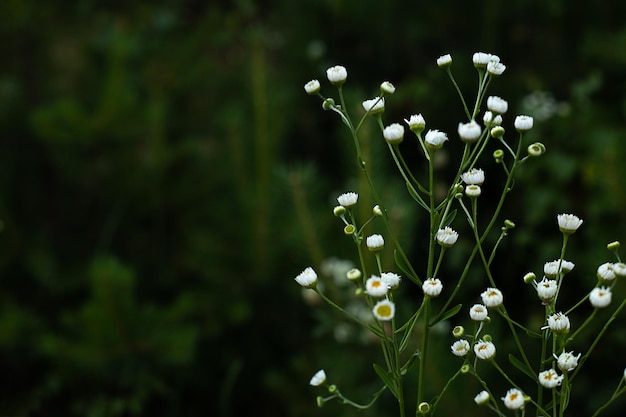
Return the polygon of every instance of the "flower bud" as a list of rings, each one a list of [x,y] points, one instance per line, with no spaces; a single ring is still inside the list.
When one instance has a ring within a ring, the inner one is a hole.
[[[387,81],[384,81],[380,86],[381,94],[384,95],[390,95],[394,93],[395,91],[395,86],[391,83]]]
[[[462,326],[455,326],[452,332],[453,336],[457,338],[462,337],[464,334],[464,327]]]
[[[515,128],[520,132],[525,132],[531,129],[532,129],[534,121],[532,117],[524,115],[521,115],[516,117],[514,124]]]
[[[356,228],[354,225],[350,224],[349,224],[344,227],[344,234],[348,235],[352,235],[356,232]]]
[[[379,205],[375,205],[372,210],[373,215],[378,217],[382,217],[383,216],[383,212]]]
[[[495,126],[490,131],[492,136],[496,138],[501,138],[504,136],[505,130],[502,126]]]
[[[328,98],[324,100],[322,104],[322,108],[325,110],[329,110],[335,106],[335,102],[334,99],[330,98]]]
[[[426,124],[425,120],[421,114],[417,114],[416,116],[415,114],[410,116],[409,120],[405,119],[404,118],[405,123],[409,126],[410,130],[417,134],[421,133],[424,129]]]
[[[333,214],[337,217],[342,217],[345,215],[346,209],[344,206],[339,205],[333,208]]]
[[[532,282],[536,279],[536,274],[532,272],[529,272],[525,274],[523,278],[524,283],[528,284]]]
[[[619,249],[620,247],[620,243],[619,241],[615,241],[608,244],[607,245],[607,249],[611,251],[615,251]]]
[[[527,151],[529,155],[529,156],[536,157],[543,155],[546,151],[546,147],[541,142],[537,142],[528,146]]]
[[[339,86],[345,82],[347,78],[347,71],[345,67],[337,65],[327,69],[327,77],[330,82],[334,85]]]
[[[362,274],[360,270],[356,268],[352,268],[354,269],[349,270],[346,274],[347,279],[354,282],[360,280],[362,276]]]
[[[503,160],[504,155],[504,151],[502,149],[498,149],[494,151],[493,156],[496,163],[501,163]]]
[[[437,62],[437,65],[441,68],[445,68],[449,67],[452,63],[452,58],[450,54],[446,54],[439,57],[436,62]]]
[[[430,410],[430,406],[427,402],[423,402],[419,404],[418,409],[418,413],[421,414],[427,414]]]
[[[398,123],[394,123],[384,128],[383,135],[386,141],[390,144],[398,144],[403,141],[404,131],[404,127]]]
[[[304,88],[306,93],[310,95],[314,95],[318,93],[320,90],[320,82],[316,79],[314,79],[305,84]]]

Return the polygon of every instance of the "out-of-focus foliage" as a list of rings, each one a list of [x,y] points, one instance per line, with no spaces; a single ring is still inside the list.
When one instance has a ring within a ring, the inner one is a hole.
[[[578,268],[590,274],[608,257],[603,245],[626,234],[624,167],[626,34],[624,2],[606,1],[592,5],[568,1],[411,2],[280,0],[265,1],[44,2],[11,0],[0,3],[0,220],[0,323],[1,415],[154,416],[296,416],[351,415],[352,411],[336,404],[318,410],[307,379],[322,366],[340,383],[359,388],[362,401],[378,386],[369,361],[377,348],[336,324],[334,314],[304,302],[292,278],[309,263],[318,268],[332,256],[351,260],[353,253],[331,211],[334,197],[348,188],[361,190],[349,141],[336,118],[320,109],[318,101],[306,96],[301,86],[311,78],[323,78],[326,67],[339,63],[349,68],[349,93],[356,103],[374,95],[381,80],[391,80],[398,88],[385,115],[391,122],[421,111],[430,125],[453,133],[462,113],[449,83],[433,62],[441,53],[453,53],[453,67],[461,85],[472,86],[473,74],[463,68],[477,50],[499,54],[509,69],[491,91],[512,101],[512,112],[530,112],[554,98],[557,112],[537,116],[536,138],[547,144],[548,154],[525,169],[509,216],[519,225],[503,249],[513,252],[502,269],[511,290],[520,286],[520,274],[558,256],[558,242],[548,241],[556,212],[571,211],[586,219],[579,239],[571,241]],[[388,196],[407,231],[401,237],[410,247],[412,232],[420,227],[403,195],[402,184],[389,177]],[[373,128],[367,153],[386,182],[389,162]],[[597,362],[602,377],[623,367],[613,355]],[[623,335],[613,331],[603,349],[626,345]],[[433,382],[445,377],[452,364],[443,363]],[[442,334],[441,349],[447,349],[449,338]],[[601,401],[590,393],[589,404]],[[525,101],[522,96],[545,92]]]

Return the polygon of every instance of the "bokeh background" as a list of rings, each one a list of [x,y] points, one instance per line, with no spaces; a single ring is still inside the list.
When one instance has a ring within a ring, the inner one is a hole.
[[[505,294],[529,294],[520,277],[530,269],[540,275],[543,263],[558,257],[560,241],[554,215],[571,211],[586,220],[567,251],[575,265],[570,301],[595,286],[595,267],[612,259],[605,247],[608,242],[626,238],[625,188],[626,130],[626,2],[615,0],[586,3],[568,0],[458,1],[282,0],[109,2],[8,0],[0,2],[0,366],[0,416],[349,416],[355,411],[333,402],[318,410],[314,397],[323,393],[307,385],[312,373],[323,367],[346,394],[363,403],[379,386],[370,363],[379,360],[377,345],[313,298],[304,296],[292,278],[309,264],[321,271],[328,292],[347,304],[350,290],[331,277],[354,261],[354,251],[331,210],[338,194],[350,189],[361,192],[364,212],[369,198],[356,169],[347,129],[301,88],[313,77],[324,81],[326,68],[337,63],[348,67],[347,94],[358,114],[360,101],[374,96],[382,80],[392,81],[399,90],[388,102],[385,118],[388,123],[422,112],[430,127],[453,133],[464,115],[449,81],[435,63],[437,56],[451,52],[455,76],[469,96],[476,86],[471,57],[476,50],[498,54],[507,66],[505,74],[493,82],[491,92],[510,101],[510,116],[526,112],[536,117],[531,139],[546,143],[548,154],[524,166],[505,214],[518,225],[506,241],[495,267]],[[423,217],[410,202],[393,170],[374,124],[364,129],[365,148],[411,258],[419,263]],[[599,353],[577,384],[570,416],[587,416],[610,394],[626,364],[621,353],[626,346],[623,316],[597,349]],[[479,415],[471,400],[479,388],[467,382],[456,387],[463,395],[450,397],[449,411]],[[521,321],[541,313],[533,297],[511,296],[510,309]],[[428,380],[436,390],[460,364],[444,355]],[[360,415],[394,416],[395,405],[385,396],[377,407]],[[446,352],[452,339],[444,328],[434,345]],[[462,260],[462,245],[444,270],[452,275]],[[605,415],[622,415],[624,400],[609,408]],[[484,285],[478,275],[468,282],[477,291]],[[407,301],[420,294],[407,286],[403,291]],[[477,292],[466,296],[476,302]]]

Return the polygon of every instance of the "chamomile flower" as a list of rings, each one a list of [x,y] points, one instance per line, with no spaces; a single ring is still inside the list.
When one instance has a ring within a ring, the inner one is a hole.
[[[422,288],[425,294],[431,297],[437,297],[441,293],[443,288],[442,284],[440,280],[436,278],[427,278],[423,283]]]
[[[613,270],[616,276],[619,277],[626,277],[626,264],[622,262],[618,262],[618,263],[613,264]]]
[[[577,367],[581,354],[575,355],[573,351],[567,352],[563,351],[558,357],[555,354],[554,356],[557,360],[557,365],[560,370],[564,372],[571,372]]]
[[[388,286],[389,290],[392,290],[397,289],[401,281],[401,277],[397,274],[392,272],[382,272],[381,277],[382,281]]]
[[[544,387],[550,389],[560,386],[564,376],[558,374],[554,369],[550,369],[540,372],[538,376],[539,383]]]
[[[384,247],[384,238],[379,234],[375,234],[368,236],[366,239],[366,244],[367,248],[371,251],[378,251],[383,249]]]
[[[390,144],[398,144],[402,142],[404,137],[404,126],[398,123],[394,123],[384,128],[383,132],[383,136],[386,141]]]
[[[383,299],[375,304],[373,308],[373,313],[376,318],[381,321],[389,321],[393,319],[395,314],[395,304],[391,301],[387,299]]]
[[[576,216],[572,214],[560,214],[557,216],[557,220],[559,228],[564,234],[571,234],[575,232],[582,224],[583,220]]]
[[[564,314],[562,312],[558,312],[553,314],[548,317],[547,321],[547,325],[542,329],[549,328],[553,332],[557,334],[565,334],[569,332],[570,328],[570,321],[568,317]]]
[[[604,308],[611,304],[612,297],[612,293],[610,288],[606,287],[596,287],[590,292],[589,296],[589,300],[591,304],[594,308]]]
[[[374,275],[367,279],[366,284],[366,289],[368,294],[373,297],[381,297],[387,294],[389,286],[378,276]]]
[[[520,132],[524,132],[529,130],[532,129],[534,120],[531,116],[522,115],[518,116],[517,116],[514,122],[514,128]]]
[[[420,133],[425,127],[426,122],[425,121],[424,117],[420,114],[413,114],[415,115],[411,115],[409,119],[404,119],[405,123],[409,126],[410,130],[416,133]]]
[[[538,297],[544,302],[550,302],[555,296],[558,290],[558,286],[556,280],[550,279],[544,277],[540,282],[536,284],[536,289]]]
[[[316,273],[312,267],[308,267],[298,275],[295,280],[298,284],[305,288],[314,288],[317,284],[318,277]]]
[[[473,168],[466,172],[461,175],[461,179],[468,185],[482,185],[485,180],[485,175],[482,169]]]
[[[458,239],[458,233],[450,227],[446,226],[446,227],[437,231],[436,235],[436,239],[439,245],[447,248],[451,247],[455,244]]]
[[[508,102],[505,100],[497,96],[491,96],[487,98],[487,108],[492,112],[498,114],[505,114],[508,109]]]
[[[319,386],[323,384],[326,380],[326,375],[324,369],[317,371],[313,376],[310,381],[310,385],[313,386]]]
[[[616,276],[613,263],[608,262],[601,265],[597,268],[597,277],[602,280],[605,281],[610,281],[614,280]]]
[[[487,391],[483,390],[478,394],[474,397],[474,400],[477,405],[483,405],[487,404],[490,399],[490,395]]]
[[[446,54],[439,57],[436,62],[437,62],[437,65],[441,68],[449,67],[450,66],[452,62],[452,58],[450,54]]]
[[[347,71],[345,67],[337,65],[327,69],[327,77],[330,82],[334,85],[342,85],[346,81],[347,77]]]
[[[435,129],[436,130],[430,130],[426,133],[425,138],[425,143],[428,148],[432,150],[438,150],[443,146],[444,142],[449,139],[445,133]]]
[[[477,358],[484,360],[489,360],[494,358],[496,353],[496,348],[493,342],[480,340],[474,344],[474,351]]]
[[[357,204],[358,198],[358,194],[353,192],[346,192],[337,197],[337,200],[341,206],[345,208],[350,208]]]
[[[524,405],[524,394],[520,389],[512,388],[507,391],[506,395],[502,399],[505,405],[508,409],[515,410],[521,409]]]
[[[475,321],[483,321],[487,319],[488,315],[488,311],[487,307],[481,304],[476,304],[470,308],[470,318]]]
[[[480,126],[473,120],[469,121],[471,122],[465,123],[459,123],[458,128],[458,133],[461,140],[466,143],[474,143],[481,135],[482,131]]]
[[[472,184],[473,185],[467,185],[465,188],[465,195],[470,198],[476,198],[480,196],[482,191],[480,186]]]
[[[314,79],[305,84],[304,88],[306,93],[310,95],[314,95],[318,93],[320,91],[321,85],[320,87],[320,82],[316,79]]]
[[[467,354],[470,350],[470,345],[468,341],[464,339],[459,339],[452,344],[451,349],[452,353],[456,356],[462,357],[467,355]]]
[[[375,97],[374,99],[366,100],[362,102],[362,106],[366,112],[368,112],[372,115],[380,114],[384,111],[385,107],[385,99],[381,97]]]
[[[499,289],[495,288],[489,288],[484,291],[481,295],[482,300],[484,305],[490,308],[494,308],[500,306],[503,301],[503,294]]]

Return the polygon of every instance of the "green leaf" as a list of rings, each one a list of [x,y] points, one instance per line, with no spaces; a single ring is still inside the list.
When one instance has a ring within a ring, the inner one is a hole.
[[[374,363],[373,366],[375,371],[394,396],[398,399],[398,394],[395,380],[390,376],[388,372],[378,365]]]
[[[418,362],[415,360],[421,356],[421,352],[418,350],[411,355],[408,360],[401,369],[401,374],[404,375]]]
[[[419,285],[419,280],[412,271],[413,270],[411,266],[408,262],[405,257],[401,256],[400,252],[398,250],[394,250],[394,259],[396,264],[401,271],[410,279],[415,283]]]
[[[533,369],[528,369],[528,367],[518,359],[516,358],[511,354],[509,354],[508,357],[511,364],[528,376],[534,381],[536,381],[537,376],[535,374],[532,370]]]
[[[449,213],[444,220],[442,227],[446,227],[451,225],[454,220],[457,214],[457,209],[455,209]]]
[[[428,206],[417,192],[413,186],[408,182],[406,182],[406,186],[409,193],[414,200],[421,206],[429,212],[430,212],[430,210],[429,206]]]
[[[443,321],[448,319],[452,317],[458,313],[461,309],[463,304],[459,304],[442,314],[443,315],[439,318],[437,322]],[[435,322],[434,322],[429,325],[432,326],[437,323]]]

